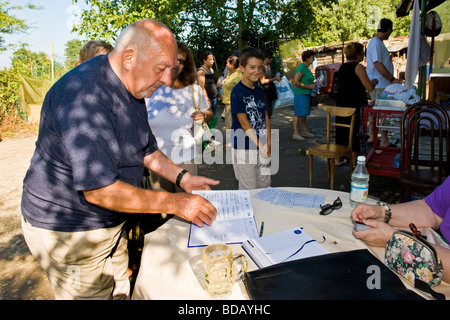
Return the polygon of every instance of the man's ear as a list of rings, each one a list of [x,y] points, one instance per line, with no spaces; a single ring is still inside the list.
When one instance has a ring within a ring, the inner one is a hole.
[[[137,58],[136,56],[136,52],[135,50],[131,48],[128,48],[124,50],[121,55],[122,60],[122,64],[124,69],[129,71],[131,68],[132,64],[134,64],[135,63]]]

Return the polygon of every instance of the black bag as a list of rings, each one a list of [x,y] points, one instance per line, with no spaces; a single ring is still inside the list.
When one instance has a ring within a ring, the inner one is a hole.
[[[269,103],[274,101],[278,99],[278,97],[276,87],[274,83],[272,82],[268,84],[262,86],[267,100],[268,100]]]
[[[244,279],[250,299],[261,300],[364,300],[370,299],[379,300],[405,299],[420,300],[424,299],[414,292],[407,289],[397,275],[365,249],[327,254],[288,262],[275,265],[246,273]],[[375,270],[379,270],[379,287],[370,288],[373,280],[377,275]]]
[[[318,96],[316,94],[315,96],[311,95],[310,102],[310,106],[313,107],[318,106],[319,102]]]

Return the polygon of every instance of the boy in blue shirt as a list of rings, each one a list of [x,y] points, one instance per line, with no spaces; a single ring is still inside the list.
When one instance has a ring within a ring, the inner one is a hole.
[[[239,68],[243,75],[243,79],[232,89],[231,96],[232,128],[233,166],[236,179],[239,181],[239,190],[252,189],[269,187],[271,183],[270,168],[268,166],[270,162],[271,148],[271,131],[270,122],[267,111],[267,104],[263,89],[257,83],[262,71],[264,56],[260,51],[254,48],[248,48],[243,50],[240,56],[240,64]]]

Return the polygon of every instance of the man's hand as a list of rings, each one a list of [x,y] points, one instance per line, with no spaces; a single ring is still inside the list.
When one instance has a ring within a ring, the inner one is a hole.
[[[194,190],[211,190],[210,186],[214,186],[219,184],[220,182],[221,181],[211,179],[206,177],[193,175],[188,172],[183,176],[183,177],[180,182],[180,186],[187,192],[190,193]]]
[[[193,223],[200,227],[204,226],[204,224],[211,225],[215,219],[217,214],[217,210],[210,202],[199,195],[192,194],[186,193],[175,193],[172,198],[173,204],[176,209],[175,215]]]

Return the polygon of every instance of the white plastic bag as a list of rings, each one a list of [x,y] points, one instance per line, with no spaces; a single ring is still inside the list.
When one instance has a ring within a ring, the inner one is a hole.
[[[416,89],[414,86],[413,88],[408,90],[406,87],[401,84],[392,84],[388,86],[387,86],[383,92],[380,96],[381,99],[389,99],[400,100],[407,104],[413,104],[420,101],[420,97],[416,94]]]
[[[210,141],[211,139],[211,132],[209,127],[205,121],[201,120],[202,121],[194,121],[193,132],[194,139],[196,143],[196,144],[201,145],[203,141]],[[201,97],[201,89],[199,85],[195,84],[192,87],[192,98],[194,106],[195,111],[200,111]],[[198,99],[196,102],[195,96],[195,92],[198,92]]]
[[[274,81],[274,83],[276,87],[278,99],[274,101],[274,108],[280,108],[294,105],[294,96],[293,89],[291,85],[286,76],[283,76],[281,80],[282,81]]]

